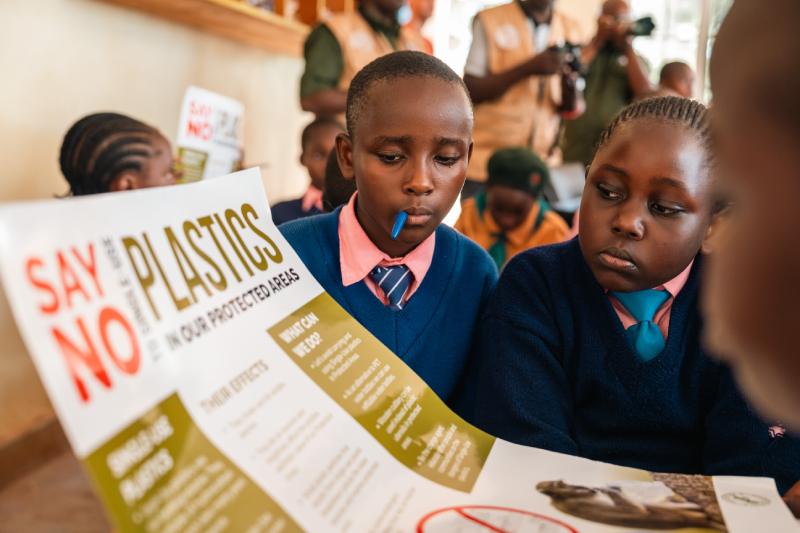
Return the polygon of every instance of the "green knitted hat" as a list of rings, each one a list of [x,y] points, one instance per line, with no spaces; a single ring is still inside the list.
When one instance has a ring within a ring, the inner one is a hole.
[[[495,184],[502,185],[526,192],[534,196],[538,196],[550,179],[549,171],[545,163],[535,154],[527,148],[515,147],[513,148],[504,148],[497,151],[491,156],[488,162],[488,173],[487,184]]]

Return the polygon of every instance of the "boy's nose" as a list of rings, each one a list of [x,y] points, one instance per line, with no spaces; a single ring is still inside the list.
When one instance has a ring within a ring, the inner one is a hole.
[[[617,234],[623,235],[634,240],[641,240],[644,235],[644,217],[641,209],[635,208],[621,208],[612,223],[612,231]]]
[[[431,171],[424,165],[415,165],[412,170],[412,174],[404,185],[404,191],[408,194],[419,196],[430,194],[434,188],[434,181]]]

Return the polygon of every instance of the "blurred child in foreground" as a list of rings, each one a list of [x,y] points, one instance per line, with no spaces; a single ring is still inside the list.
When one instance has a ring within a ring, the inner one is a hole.
[[[800,39],[796,36],[800,22],[800,4],[795,0],[736,0],[716,37],[711,63],[711,82],[714,93],[713,129],[720,170],[720,183],[733,205],[731,221],[709,266],[705,299],[708,339],[712,347],[730,364],[748,396],[763,413],[783,422],[789,432],[800,432],[800,355],[796,330],[800,315],[800,214],[796,204],[800,194],[800,70]],[[797,516],[800,512],[800,486],[787,493],[787,502]]]

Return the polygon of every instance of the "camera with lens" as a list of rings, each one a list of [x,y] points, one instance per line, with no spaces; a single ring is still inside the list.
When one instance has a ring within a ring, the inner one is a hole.
[[[645,17],[628,24],[625,30],[625,34],[633,36],[650,36],[653,32],[655,28],[655,24],[653,21],[652,17]]]
[[[573,72],[577,72],[581,76],[585,76],[588,71],[581,61],[581,47],[568,41],[559,46],[551,46],[549,50],[567,55],[572,55],[572,60],[567,63],[567,64]]]

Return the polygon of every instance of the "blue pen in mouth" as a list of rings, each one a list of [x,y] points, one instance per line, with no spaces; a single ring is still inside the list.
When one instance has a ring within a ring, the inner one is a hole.
[[[395,221],[393,229],[390,237],[394,240],[399,234],[408,217],[407,213],[403,211],[399,212]]]

